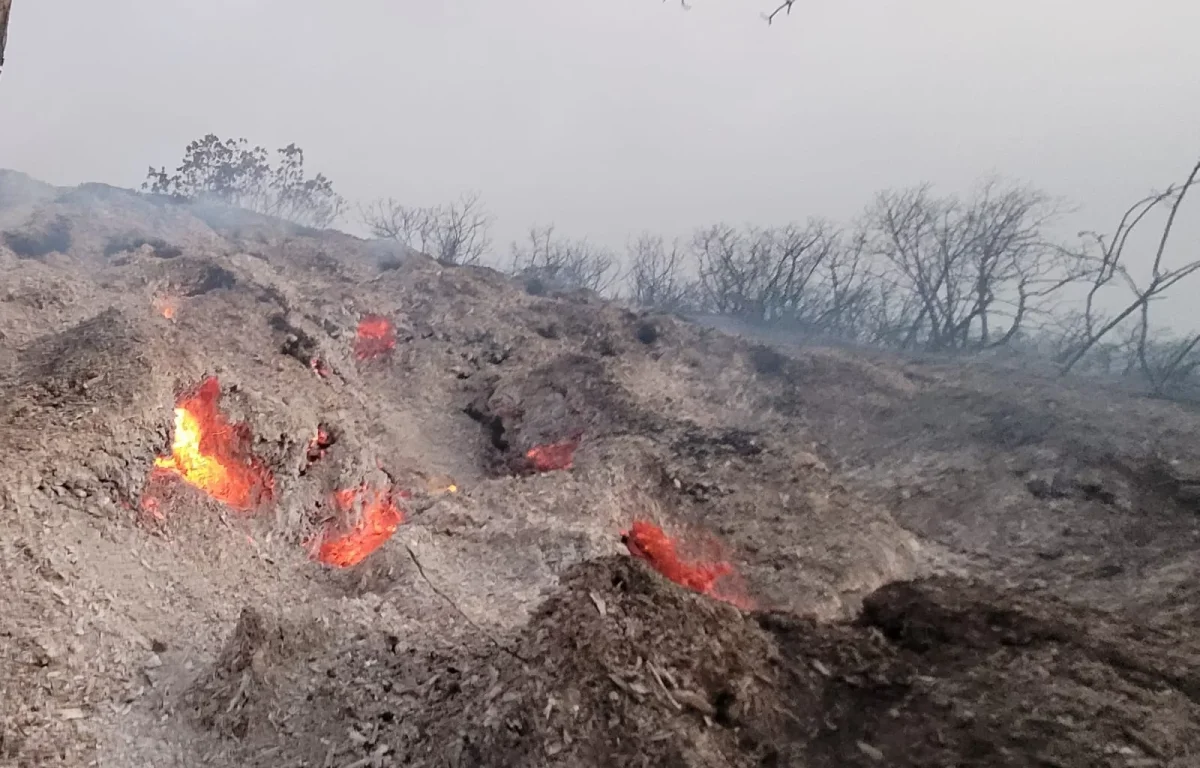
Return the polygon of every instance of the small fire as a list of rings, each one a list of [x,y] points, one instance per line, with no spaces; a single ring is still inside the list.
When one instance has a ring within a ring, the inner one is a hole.
[[[177,307],[175,299],[171,297],[161,296],[156,296],[153,300],[154,309],[163,317],[170,320],[174,320],[177,311]]]
[[[628,531],[622,532],[622,541],[633,556],[646,560],[660,574],[678,584],[692,590],[729,603],[744,610],[754,609],[754,602],[747,596],[734,566],[723,560],[706,560],[685,558],[679,554],[676,541],[659,526],[643,520],[635,520]]]
[[[333,502],[339,513],[347,517],[357,512],[359,520],[350,531],[339,531],[332,521],[315,541],[309,543],[313,548],[313,558],[324,564],[343,568],[350,567],[361,562],[391,537],[404,520],[404,515],[396,500],[406,494],[363,486],[356,488],[338,490],[333,495]]]
[[[174,432],[170,455],[157,457],[154,462],[154,473],[173,474],[217,500],[239,510],[247,511],[270,499],[273,493],[273,478],[269,471],[251,452],[251,435],[248,425],[230,423],[218,407],[221,391],[217,377],[208,377],[193,391],[181,396],[175,409]]]
[[[354,351],[355,357],[361,361],[377,358],[391,353],[396,345],[396,339],[394,325],[388,318],[377,315],[366,315],[360,322],[357,329]]]
[[[525,455],[531,469],[536,472],[544,472],[569,469],[573,466],[574,454],[579,445],[581,437],[577,436],[558,442],[534,447],[528,450]]]

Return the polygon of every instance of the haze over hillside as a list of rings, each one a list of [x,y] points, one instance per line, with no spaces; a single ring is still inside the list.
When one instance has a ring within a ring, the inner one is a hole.
[[[817,214],[843,220],[855,216],[877,190],[929,181],[945,192],[960,192],[991,171],[1030,182],[1081,207],[1062,231],[1110,226],[1137,195],[1177,178],[1195,154],[1195,127],[1200,121],[1200,59],[1190,31],[1200,27],[1200,7],[1187,0],[1160,0],[1150,8],[1117,1],[1024,0],[980,5],[944,0],[896,3],[806,2],[768,28],[759,15],[768,3],[699,0],[686,12],[675,1],[631,0],[564,5],[544,0],[448,7],[370,0],[345,7],[316,2],[204,3],[186,7],[141,0],[96,3],[18,3],[0,93],[0,167],[14,167],[56,184],[98,181],[136,188],[147,165],[170,165],[186,142],[210,131],[274,148],[296,141],[352,202],[392,196],[413,205],[432,205],[478,189],[497,216],[495,241],[500,254],[533,223],[556,223],[561,231],[614,247],[645,228],[672,237],[714,221],[775,225]]]
[[[1200,748],[1200,322],[1192,297],[1200,284],[1198,6],[1015,1],[1008,4],[804,2],[766,24],[772,0],[486,4],[254,2],[15,2],[0,94],[0,767],[477,768],[733,767],[1192,768]]]
[[[1097,378],[1059,378],[968,355],[918,364],[893,355],[740,339],[667,314],[621,307],[535,271],[516,277],[225,207],[95,184],[59,190],[9,172],[0,176],[7,226],[0,236],[0,615],[0,758],[16,765],[355,765],[604,766],[649,760],[682,765],[977,765],[1184,766],[1200,745],[1196,634],[1200,613],[1200,458],[1194,407],[1122,393]]]

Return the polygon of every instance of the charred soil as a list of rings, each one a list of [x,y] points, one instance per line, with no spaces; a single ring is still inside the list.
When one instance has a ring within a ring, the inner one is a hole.
[[[0,765],[289,766],[1167,766],[1192,765],[1200,753],[1199,449],[1200,417],[1181,407],[981,364],[915,363],[861,353],[763,344],[671,317],[651,316],[583,295],[536,294],[488,269],[446,267],[416,253],[379,261],[377,246],[345,235],[290,230],[252,216],[200,209],[93,184],[71,190],[3,188],[5,238],[0,241],[0,501]]]

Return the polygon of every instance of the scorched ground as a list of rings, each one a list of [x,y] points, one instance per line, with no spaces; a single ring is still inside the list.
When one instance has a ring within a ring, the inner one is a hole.
[[[5,282],[0,299],[0,492],[0,766],[552,766],[623,765],[738,766],[1192,766],[1200,750],[1196,495],[1200,420],[1185,408],[973,365],[917,364],[831,350],[777,348],[578,295],[536,296],[488,269],[447,268],[414,253],[378,261],[378,248],[338,233],[299,232],[247,215],[181,206],[98,185],[63,190],[23,181],[0,220],[24,244],[65,223],[71,246],[34,256],[0,245]],[[113,242],[169,243],[115,251]]]

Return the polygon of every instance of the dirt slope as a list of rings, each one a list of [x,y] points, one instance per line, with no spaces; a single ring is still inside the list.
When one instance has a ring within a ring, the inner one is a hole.
[[[486,269],[451,268],[339,234],[290,229],[241,213],[180,206],[95,184],[30,200],[9,189],[13,223],[0,245],[0,499],[0,765],[185,765],[189,766],[560,765],[1181,765],[1198,751],[1194,531],[1187,470],[1192,413],[1103,394],[1125,421],[1093,417],[1098,396],[1028,379],[998,385],[989,372],[882,361],[824,349],[782,353],[690,323],[628,311],[586,295],[538,296]],[[261,505],[241,512],[151,468],[172,443],[175,402],[215,375],[223,414],[245,427],[246,467],[264,468]],[[628,555],[619,535],[638,517],[695,541],[715,535],[760,610],[748,613],[671,584]],[[351,569],[322,567],[304,545],[336,519],[333,493],[362,486],[402,490],[405,521],[379,550]],[[377,314],[394,324],[395,348],[377,359],[355,359],[358,323]],[[581,436],[571,469],[532,473],[528,450]]]

